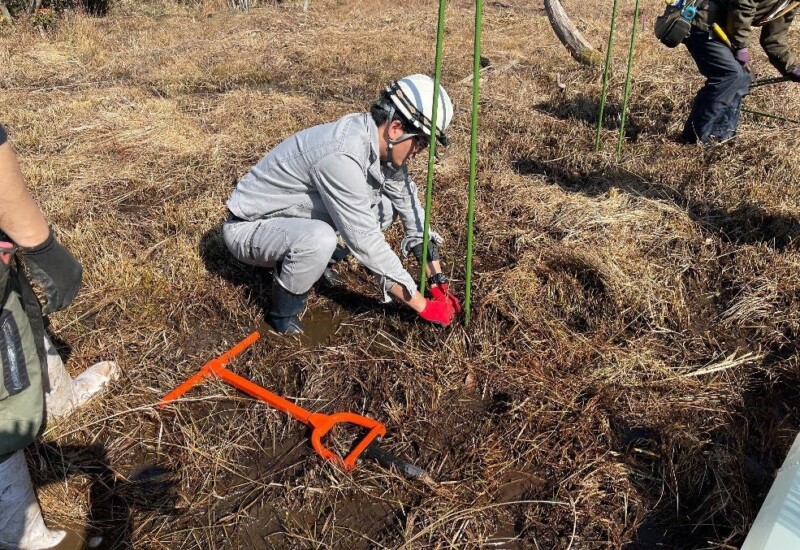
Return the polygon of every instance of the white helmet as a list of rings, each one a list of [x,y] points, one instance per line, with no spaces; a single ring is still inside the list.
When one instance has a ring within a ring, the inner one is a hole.
[[[434,80],[428,76],[421,74],[414,74],[392,82],[386,89],[386,93],[394,106],[384,105],[391,114],[395,107],[411,125],[422,130],[426,135],[431,136],[431,122],[433,107],[433,100]],[[445,132],[453,116],[453,105],[445,89],[440,84],[439,89],[439,104],[437,112],[437,139],[441,144],[446,146],[448,142]]]

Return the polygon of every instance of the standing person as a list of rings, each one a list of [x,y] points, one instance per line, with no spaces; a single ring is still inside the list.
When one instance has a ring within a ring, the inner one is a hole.
[[[406,163],[427,146],[432,134],[433,79],[416,73],[389,84],[367,113],[349,114],[334,122],[311,127],[289,137],[272,150],[239,181],[227,203],[230,215],[223,227],[223,240],[233,256],[245,263],[274,269],[272,301],[268,316],[275,330],[282,333],[298,333],[304,330],[300,319],[311,286],[323,275],[329,264],[350,252],[375,275],[386,302],[393,297],[415,310],[421,318],[433,323],[449,325],[460,308],[458,301],[448,290],[448,282],[441,270],[436,242],[442,240],[432,231],[427,266],[432,300],[420,295],[413,279],[386,241],[383,232],[397,215],[402,221],[406,234],[402,246],[404,253],[412,252],[421,264],[424,211],[417,196],[417,189],[406,168]],[[453,115],[452,103],[444,89],[440,86],[435,137],[443,145],[447,144],[445,131]],[[347,246],[337,249],[337,232]]]
[[[64,538],[65,532],[46,528],[33,488],[22,449],[34,440],[45,421],[63,418],[100,391],[116,375],[117,367],[112,361],[95,364],[72,381],[45,330],[42,313],[51,313],[66,308],[78,292],[82,276],[82,266],[68,250],[59,244],[41,211],[28,192],[5,130],[0,126],[0,221],[0,286],[2,309],[0,316],[0,463],[0,548],[35,550],[53,547]],[[21,270],[22,266],[33,281],[40,284],[47,301],[43,310]]]
[[[790,50],[788,33],[800,1],[792,0],[700,0],[695,4],[698,8],[686,45],[700,72],[707,80],[696,96],[690,115],[684,126],[682,137],[686,142],[708,145],[735,137],[743,99],[748,93],[752,78],[752,61],[750,46],[754,26],[761,27],[760,42],[772,65],[786,77],[796,82],[800,81],[800,67],[797,56]],[[715,31],[714,23],[725,32]],[[730,46],[724,43],[729,38]]]

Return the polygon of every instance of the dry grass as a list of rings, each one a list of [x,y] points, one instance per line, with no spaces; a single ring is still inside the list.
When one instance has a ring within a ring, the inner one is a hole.
[[[298,1],[259,4],[248,15],[226,10],[224,2],[190,4],[118,2],[105,19],[67,13],[45,37],[24,23],[0,31],[0,107],[31,187],[65,242],[85,264],[85,287],[73,307],[52,317],[52,330],[70,349],[68,368],[74,373],[100,359],[118,359],[125,375],[103,400],[47,434],[32,459],[48,518],[73,526],[90,519],[110,547],[161,548],[492,548],[616,548],[639,541],[640,547],[725,548],[740,544],[798,427],[798,337],[800,325],[798,128],[745,117],[736,143],[707,152],[673,142],[700,81],[686,52],[663,50],[650,34],[656,6],[646,7],[637,52],[627,146],[620,163],[612,155],[633,2],[623,2],[604,151],[591,153],[599,75],[575,64],[553,36],[539,2],[489,2],[485,8],[484,55],[492,61],[482,86],[474,319],[469,327],[433,330],[395,306],[382,307],[357,266],[348,267],[354,293],[315,294],[311,310],[328,311],[343,302],[351,313],[326,345],[305,347],[271,336],[236,361],[234,370],[305,405],[322,411],[355,410],[388,422],[388,447],[428,469],[441,484],[435,488],[410,483],[367,462],[351,476],[323,463],[310,452],[300,425],[220,385],[209,384],[164,413],[151,407],[165,392],[257,326],[269,280],[228,258],[216,232],[232,185],[265,151],[296,130],[365,108],[382,85],[397,76],[433,67],[436,3],[420,0],[397,4],[312,0],[307,14]],[[447,239],[446,264],[459,290],[463,281],[470,86],[449,84],[457,109],[453,145],[437,169],[433,222]],[[460,0],[449,4],[443,82],[456,83],[471,75],[472,5]],[[798,118],[800,95],[792,84],[761,88],[746,101],[751,108]],[[594,44],[604,44],[609,8],[585,11],[576,22]],[[424,161],[414,166],[418,181],[424,181]]]

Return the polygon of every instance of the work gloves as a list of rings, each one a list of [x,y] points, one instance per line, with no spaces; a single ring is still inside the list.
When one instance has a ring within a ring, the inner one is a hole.
[[[428,279],[428,286],[431,298],[436,301],[449,303],[455,313],[461,313],[461,306],[458,300],[453,294],[449,292],[448,279],[442,272],[431,275]]]
[[[455,313],[449,302],[443,301],[438,301],[426,298],[426,308],[417,314],[426,321],[444,326],[448,326],[453,320]]]
[[[46,299],[46,303],[42,311],[47,314],[61,310],[68,306],[74,299],[81,285],[82,273],[82,266],[72,254],[55,239],[51,228],[47,239],[42,243],[34,247],[21,249],[21,255],[30,277],[42,286]]]
[[[787,73],[786,74],[787,77],[791,80],[796,82],[800,82],[800,64],[793,69]]]
[[[444,283],[432,285],[429,290],[431,297],[434,301],[449,303],[455,314],[456,313],[460,313],[462,308],[457,298],[453,294],[449,292],[448,283]]]
[[[434,241],[430,240],[428,244],[427,253],[428,259],[428,263],[440,259],[438,247]],[[423,243],[421,242],[416,245],[410,248],[409,250],[414,256],[417,260],[420,265],[424,262],[422,262]]]
[[[749,48],[745,47],[737,50],[734,54],[736,60],[743,68],[743,69],[749,73],[751,73],[751,57]]]

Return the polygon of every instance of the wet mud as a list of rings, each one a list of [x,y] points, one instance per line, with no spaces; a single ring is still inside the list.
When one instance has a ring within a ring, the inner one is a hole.
[[[312,348],[330,343],[334,337],[341,336],[340,332],[345,329],[343,322],[350,316],[346,310],[340,306],[332,303],[323,307],[308,308],[301,319],[304,327],[304,333],[297,335],[285,335],[276,333],[269,323],[263,320],[258,323],[257,328],[264,338],[272,342],[279,343],[281,338],[291,338],[299,342],[303,347]]]

